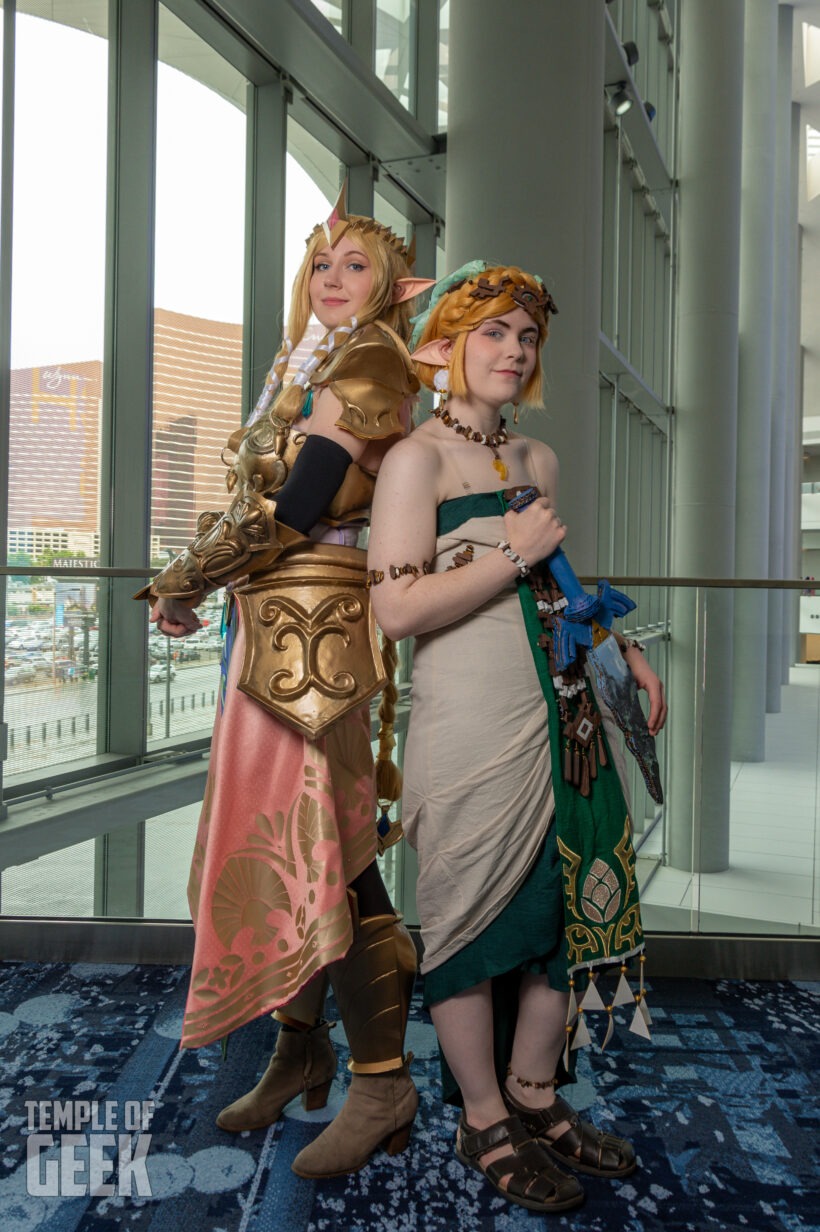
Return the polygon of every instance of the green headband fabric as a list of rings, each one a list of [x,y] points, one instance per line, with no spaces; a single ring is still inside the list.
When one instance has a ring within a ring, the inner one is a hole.
[[[490,263],[483,260],[478,259],[467,262],[452,273],[439,280],[432,289],[427,308],[422,312],[411,318],[411,323],[414,327],[409,344],[409,349],[411,353],[417,346],[432,311],[439,300],[452,289],[472,277],[483,273],[486,269],[491,268]]]

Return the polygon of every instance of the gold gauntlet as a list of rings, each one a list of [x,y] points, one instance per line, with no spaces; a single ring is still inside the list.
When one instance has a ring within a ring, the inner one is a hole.
[[[240,577],[252,576],[269,567],[289,544],[304,541],[304,536],[275,521],[275,501],[246,488],[234,498],[227,512],[204,512],[198,517],[196,537],[185,551],[168,564],[137,597],[147,597],[152,601],[161,596],[174,599],[195,607],[208,592]]]

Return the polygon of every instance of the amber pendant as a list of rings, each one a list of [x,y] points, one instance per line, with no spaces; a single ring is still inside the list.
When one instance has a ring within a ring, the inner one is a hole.
[[[492,465],[499,475],[502,481],[505,481],[508,477],[508,468],[497,454],[493,461]]]

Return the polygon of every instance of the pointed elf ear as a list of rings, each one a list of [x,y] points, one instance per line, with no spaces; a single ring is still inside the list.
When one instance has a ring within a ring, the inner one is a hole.
[[[435,284],[436,280],[410,277],[395,280],[393,286],[392,303],[396,304],[407,301],[423,293]]]
[[[434,339],[415,350],[410,357],[414,361],[438,367],[447,367],[450,362],[454,344],[452,339]]]

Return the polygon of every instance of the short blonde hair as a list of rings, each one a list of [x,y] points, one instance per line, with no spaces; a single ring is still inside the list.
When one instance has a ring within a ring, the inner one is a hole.
[[[450,392],[457,397],[468,394],[464,365],[464,355],[468,336],[485,320],[502,316],[524,305],[514,296],[517,290],[534,295],[538,301],[544,300],[545,292],[540,280],[517,267],[499,266],[487,267],[481,274],[470,277],[447,292],[436,302],[425,324],[418,346],[440,339],[451,339],[454,343],[450,366]],[[543,379],[540,351],[549,334],[549,311],[554,311],[554,306],[533,311],[528,307],[539,333],[538,352],[532,376],[522,392],[522,401],[535,407],[543,407],[542,393]],[[434,389],[435,366],[414,360],[419,379],[430,389]],[[481,295],[481,287],[491,287],[489,294]]]

